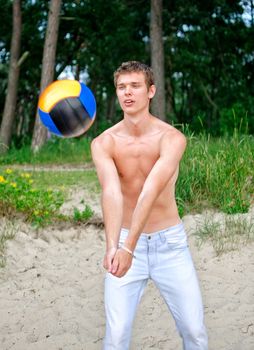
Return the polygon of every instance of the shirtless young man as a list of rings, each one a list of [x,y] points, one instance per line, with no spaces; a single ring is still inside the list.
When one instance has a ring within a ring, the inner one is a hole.
[[[104,132],[92,141],[92,153],[98,176],[102,189],[102,206],[106,237],[106,253],[104,259],[104,266],[107,271],[105,282],[106,333],[103,350],[129,350],[132,326],[138,304],[149,278],[154,281],[174,318],[185,350],[208,350],[207,337],[203,319],[203,307],[197,278],[190,254],[183,225],[179,217],[175,199],[175,185],[178,174],[179,164],[186,146],[186,140],[183,134],[173,127],[153,116],[149,112],[149,104],[156,91],[151,68],[139,62],[131,61],[122,64],[114,74],[114,80],[118,99],[124,115],[123,120]]]

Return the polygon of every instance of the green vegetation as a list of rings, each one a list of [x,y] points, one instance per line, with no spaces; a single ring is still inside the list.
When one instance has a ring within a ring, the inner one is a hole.
[[[7,241],[14,238],[18,228],[15,223],[13,223],[10,221],[1,220],[0,233],[0,268],[5,266],[6,259],[4,254]]]
[[[78,169],[76,170],[71,167],[67,169],[59,170],[33,171],[33,177],[34,183],[38,188],[45,189],[49,188],[52,189],[57,189],[62,191],[67,194],[73,187],[78,187],[87,189],[92,192],[99,193],[99,186],[95,169],[90,169],[86,170]]]
[[[217,255],[221,255],[223,253],[237,249],[242,245],[250,242],[254,240],[254,217],[250,216],[239,215],[226,215],[218,219],[212,214],[207,214],[203,220],[197,223],[197,227],[195,231],[195,235],[197,236],[199,245],[203,244],[206,240],[210,240]]]
[[[189,213],[200,212],[206,208],[213,208],[230,214],[247,212],[251,204],[253,204],[254,182],[253,172],[254,168],[254,137],[249,135],[241,135],[235,130],[233,137],[213,138],[204,133],[198,136],[191,134],[189,130],[185,128],[184,133],[188,135],[188,145],[180,167],[180,173],[176,188],[177,201],[181,216]],[[85,139],[53,139],[37,154],[33,157],[24,157],[24,150],[13,150],[4,158],[5,167],[15,164],[25,163],[29,166],[38,165],[43,165],[51,166],[53,170],[32,172],[34,185],[38,190],[47,191],[47,189],[61,191],[67,195],[69,190],[76,186],[86,188],[93,192],[99,192],[99,186],[94,168],[86,170],[77,168],[84,165],[86,160],[91,160],[89,140]],[[55,165],[62,165],[66,169],[60,170],[54,169]]]
[[[33,153],[30,148],[30,145],[25,145],[20,148],[12,147],[6,155],[0,155],[0,164],[4,165],[5,164],[11,165],[12,164],[27,164],[34,165],[45,164],[49,165],[72,164],[84,164],[91,161],[90,146],[90,139],[86,137],[78,138],[62,139],[58,137],[52,136],[51,138],[37,153]]]
[[[16,158],[17,164],[22,164],[23,150],[13,152],[13,158],[5,158],[5,164],[0,167],[0,215],[10,217],[21,215],[27,221],[37,226],[49,225],[53,220],[67,221],[75,223],[86,222],[93,214],[91,208],[84,203],[84,209],[73,208],[73,214],[68,217],[59,213],[60,207],[68,197],[71,191],[78,188],[87,190],[91,195],[100,191],[96,173],[93,168],[82,169],[84,159],[91,159],[89,144],[81,153],[83,140],[58,140],[53,147],[43,151],[43,155],[40,159],[41,151],[36,157],[37,165],[44,164],[45,159],[50,159],[45,169],[29,171],[16,170],[12,160]],[[254,165],[254,137],[247,135],[239,135],[236,130],[232,138],[213,138],[205,134],[196,137],[185,128],[184,132],[188,135],[188,145],[180,167],[180,173],[176,188],[177,201],[181,216],[192,213],[201,213],[206,209],[210,209],[228,214],[247,213],[250,207],[254,202],[254,179],[253,175]],[[197,233],[201,243],[207,239],[211,240],[218,254],[236,247],[236,241],[247,242],[254,239],[253,228],[253,217],[247,222],[245,218],[239,218],[233,215],[226,215],[223,223],[219,223],[210,218],[198,226]],[[35,160],[27,158],[26,168],[35,165]],[[7,234],[1,236],[2,243],[11,236]],[[55,164],[62,165],[63,169],[54,167]],[[70,155],[76,155],[74,164]],[[65,159],[69,159],[70,164],[66,165]]]
[[[41,226],[50,223],[52,218],[57,215],[58,210],[64,201],[64,197],[61,192],[50,189],[39,189],[33,186],[34,181],[30,173],[26,172],[20,172],[7,168],[0,176],[0,212],[2,216],[11,216],[21,213],[25,216],[25,220],[34,224],[37,226]]]
[[[241,213],[246,213],[249,209],[250,205],[254,203],[254,178],[253,174],[254,168],[254,137],[250,136],[240,136],[236,131],[232,138],[212,138],[204,134],[200,137],[190,136],[186,152],[181,164],[181,169],[179,179],[177,185],[177,195],[178,203],[181,215],[193,212],[200,212],[206,208],[213,208],[228,214]]]
[[[253,68],[254,60],[253,52],[254,48],[254,11],[253,2],[240,0],[228,1],[222,0],[206,1],[205,0],[163,1],[163,29],[167,118],[176,122],[190,124],[195,132],[199,132],[203,127],[212,134],[217,136],[232,132],[235,123],[239,126],[241,118],[246,119],[250,132],[254,132],[254,72]],[[94,92],[97,102],[98,111],[95,123],[88,134],[96,135],[106,127],[118,121],[121,114],[114,97],[113,72],[122,62],[134,59],[151,63],[150,10],[150,1],[104,0],[81,0],[77,1],[65,0],[62,4],[54,75],[54,79],[74,77],[86,83]],[[40,84],[42,59],[47,20],[49,1],[44,0],[22,1],[22,21],[21,54],[29,53],[21,66],[20,73],[15,121],[12,126],[12,144],[18,147],[31,139],[33,131]],[[3,112],[7,86],[10,56],[12,25],[12,1],[0,0],[0,5],[2,16],[0,31],[1,52],[0,57],[0,111]]]
[[[25,171],[19,171],[9,168],[2,168],[0,171],[0,217],[10,219],[14,219],[18,216],[30,223],[36,228],[62,221],[67,221],[79,224],[88,221],[93,215],[92,209],[82,201],[85,206],[84,211],[73,207],[73,214],[69,216],[61,214],[59,210],[61,206],[67,198],[71,189],[78,186],[94,193],[98,192],[99,187],[95,172],[94,170],[60,171],[35,171],[31,172]],[[0,229],[0,267],[5,266],[5,258],[4,253],[7,240],[14,238],[17,230],[15,220],[6,220],[2,219]]]
[[[48,225],[58,220],[66,220],[78,222],[88,220],[93,214],[92,210],[87,205],[84,211],[80,212],[74,208],[73,217],[67,217],[59,213],[59,210],[67,196],[71,187],[78,186],[82,186],[88,188],[95,193],[98,188],[94,171],[69,171],[47,172],[43,171],[39,172],[25,172],[14,170],[10,168],[5,168],[0,173],[0,216],[14,217],[21,213],[26,221],[31,223],[37,227]]]
[[[84,210],[82,211],[81,211],[75,207],[74,210],[74,220],[75,222],[79,222],[86,221],[93,216],[93,210],[87,205],[86,205]]]

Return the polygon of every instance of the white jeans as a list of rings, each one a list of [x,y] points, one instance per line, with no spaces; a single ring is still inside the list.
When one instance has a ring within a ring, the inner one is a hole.
[[[126,275],[120,278],[116,277],[109,273],[106,274],[105,285],[106,334],[104,340],[103,350],[128,350],[130,344],[132,325],[135,315],[137,307],[149,278],[152,279],[159,290],[175,320],[178,331],[183,340],[183,350],[208,350],[206,329],[204,323],[202,301],[198,282],[195,270],[189,250],[186,235],[182,223],[172,227],[150,234],[141,234],[134,253],[135,257],[129,270]],[[128,230],[122,228],[119,244],[123,244],[128,234]]]

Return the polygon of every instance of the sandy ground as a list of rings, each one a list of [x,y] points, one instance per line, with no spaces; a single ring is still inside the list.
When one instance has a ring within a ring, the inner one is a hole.
[[[104,272],[102,266],[102,260],[104,252],[104,231],[96,226],[81,226],[73,228],[43,229],[38,234],[20,222],[15,239],[8,242],[6,254],[7,264],[0,272],[0,350],[101,350],[105,324],[103,302],[103,286]],[[210,350],[254,350],[254,256],[253,252],[254,244],[245,245],[238,251],[227,253],[217,258],[211,245],[207,243],[198,249],[192,234],[196,216],[185,216],[184,221],[201,286],[204,302],[206,323],[209,336]],[[133,331],[132,350],[142,350],[155,349],[174,350],[181,349],[181,343],[171,316],[153,284],[149,282],[139,308]],[[79,191],[64,207],[62,211],[67,211],[72,205],[79,203],[85,194]],[[93,199],[91,203],[96,213],[100,216],[99,202]]]

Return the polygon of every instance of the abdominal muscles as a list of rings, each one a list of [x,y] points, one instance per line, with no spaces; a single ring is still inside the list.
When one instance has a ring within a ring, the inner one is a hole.
[[[175,183],[169,183],[160,195],[156,200],[151,211],[146,224],[142,232],[152,232],[160,230],[178,224],[180,221],[176,204],[175,197]],[[132,182],[132,184],[126,184],[122,183],[122,191],[124,200],[123,207],[123,220],[122,227],[126,228],[130,228],[131,224],[132,216],[136,206],[138,198],[143,187],[139,185]]]

